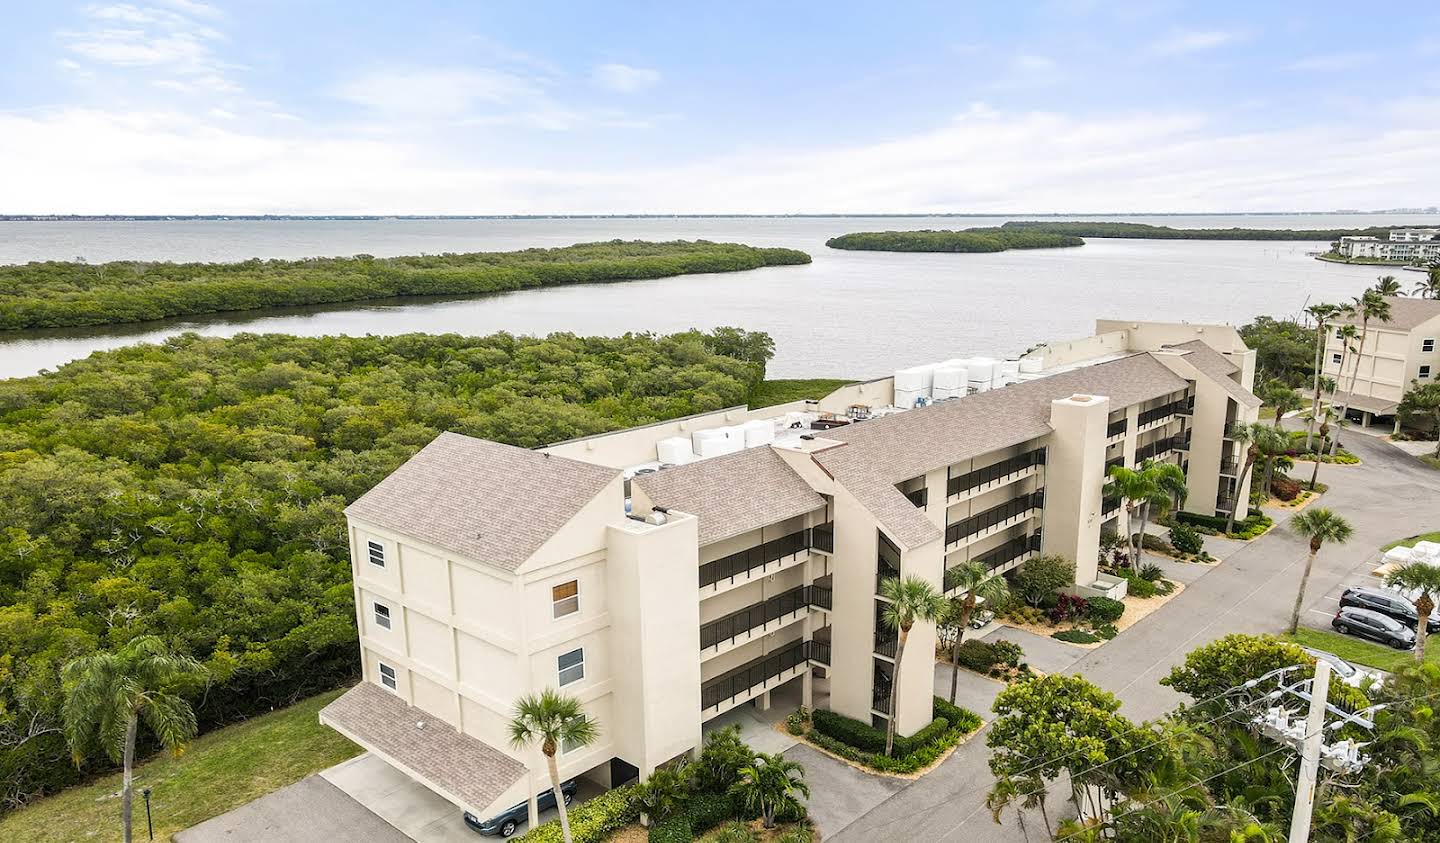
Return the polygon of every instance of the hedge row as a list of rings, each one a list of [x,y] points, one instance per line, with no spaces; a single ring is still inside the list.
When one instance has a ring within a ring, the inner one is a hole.
[[[635,787],[631,785],[622,785],[570,809],[568,813],[573,843],[601,843],[616,831],[637,821],[640,813],[633,802]],[[558,818],[528,831],[525,835],[517,839],[517,843],[563,843],[562,830]]]

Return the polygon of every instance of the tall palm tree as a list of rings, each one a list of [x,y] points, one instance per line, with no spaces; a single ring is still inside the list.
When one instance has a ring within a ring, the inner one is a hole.
[[[1290,444],[1288,435],[1274,428],[1270,428],[1263,433],[1254,437],[1253,446],[1264,459],[1265,465],[1262,488],[1267,497],[1270,493],[1272,479],[1277,460],[1287,452]]]
[[[1440,258],[1426,264],[1426,274],[1424,278],[1416,283],[1412,289],[1411,295],[1423,298],[1434,299],[1440,299]]]
[[[1354,309],[1361,322],[1361,327],[1359,341],[1353,362],[1348,396],[1342,409],[1342,418],[1348,409],[1349,400],[1353,398],[1356,381],[1368,334],[1368,324],[1372,318],[1381,322],[1388,322],[1390,318],[1390,304],[1378,290],[1386,281],[1395,282],[1392,276],[1383,276],[1377,283],[1376,287],[1365,291],[1362,295],[1354,299]]]
[[[1331,406],[1339,408],[1336,413],[1336,429],[1345,419],[1344,413],[1345,409],[1344,402],[1337,402],[1336,398],[1346,365],[1349,361],[1351,355],[1357,353],[1356,340],[1359,336],[1359,332],[1354,324],[1345,324],[1338,329],[1337,336],[1341,345],[1340,358],[1335,377],[1330,383],[1329,391],[1332,397]],[[1338,440],[1338,435],[1330,441],[1330,452],[1334,454]],[[1347,305],[1345,312],[1353,317],[1353,308]]]
[[[1277,384],[1275,388],[1269,391],[1267,397],[1275,413],[1274,424],[1275,430],[1282,430],[1282,420],[1285,415],[1293,411],[1298,410],[1303,406],[1303,399],[1297,391],[1285,384]]]
[[[1289,523],[1291,529],[1309,542],[1309,551],[1293,607],[1289,628],[1290,634],[1295,634],[1298,628],[1299,616],[1315,558],[1322,546],[1327,543],[1342,544],[1352,536],[1353,528],[1345,519],[1327,508],[1315,507],[1304,511],[1294,516]]]
[[[579,701],[548,687],[538,695],[527,695],[517,700],[508,729],[512,746],[522,748],[538,743],[546,762],[565,843],[572,843],[567,809],[561,789],[556,754],[560,747],[566,744],[584,746],[593,742],[599,735],[598,725],[586,715]]]
[[[142,720],[164,747],[178,753],[197,732],[196,716],[188,702],[176,693],[176,689],[203,681],[206,670],[191,657],[175,654],[156,636],[139,636],[114,653],[101,652],[67,662],[62,674],[66,697],[62,711],[65,737],[77,765],[89,749],[98,747],[112,760],[123,764],[122,813],[123,840],[128,843],[132,840],[133,766],[138,728]]]
[[[1417,663],[1424,663],[1424,651],[1428,630],[1428,620],[1435,608],[1437,596],[1440,596],[1440,566],[1421,562],[1411,562],[1398,566],[1386,576],[1386,584],[1391,587],[1417,593],[1412,601],[1417,613],[1417,620],[1415,656]]]
[[[931,583],[919,577],[910,576],[903,579],[887,578],[881,582],[880,594],[887,602],[882,612],[882,623],[898,632],[898,638],[894,669],[890,692],[889,713],[886,734],[886,756],[892,755],[895,731],[896,709],[901,677],[901,669],[909,633],[917,622],[934,622],[942,617],[946,610],[946,599]]]
[[[745,809],[760,814],[765,828],[774,828],[777,815],[786,809],[796,813],[800,807],[799,796],[810,797],[810,789],[805,780],[804,766],[779,754],[757,753],[753,762],[738,770],[738,779],[729,787],[729,793],[740,801]]]
[[[1227,517],[1225,533],[1233,532],[1236,512],[1242,504],[1240,493],[1260,452],[1257,440],[1273,434],[1273,428],[1258,422],[1234,424],[1228,433],[1228,438],[1234,441],[1237,447],[1244,449],[1244,457],[1240,473],[1237,477],[1235,489],[1235,497]],[[1249,501],[1242,501],[1248,507]]]
[[[1157,484],[1155,473],[1145,471],[1145,465],[1138,469],[1131,469],[1121,465],[1111,466],[1109,473],[1114,491],[1124,502],[1127,526],[1127,550],[1132,569],[1138,570],[1143,552],[1143,538],[1148,507],[1152,504],[1168,505],[1169,497]]]
[[[1309,307],[1306,311],[1316,321],[1316,339],[1311,416],[1311,420],[1307,428],[1306,448],[1311,448],[1315,420],[1318,416],[1321,403],[1323,360],[1330,323],[1342,313],[1341,305],[1321,303]]]
[[[1324,443],[1330,429],[1330,422],[1334,421],[1336,417],[1335,409],[1328,405],[1320,409],[1320,424],[1318,429],[1320,436],[1320,443]],[[1323,448],[1316,448],[1310,452],[1310,456],[1314,461],[1309,487],[1313,492],[1317,483],[1319,466],[1322,462]]]
[[[950,588],[962,589],[962,594],[947,605],[946,616],[956,624],[957,630],[952,649],[952,677],[949,700],[954,704],[958,688],[958,662],[960,647],[978,600],[994,603],[1008,595],[1008,588],[1003,577],[993,575],[985,565],[979,562],[968,561],[951,568],[946,573],[947,592]]]
[[[1378,277],[1375,284],[1370,289],[1383,296],[1395,296],[1404,295],[1400,284],[1394,276],[1386,276]]]

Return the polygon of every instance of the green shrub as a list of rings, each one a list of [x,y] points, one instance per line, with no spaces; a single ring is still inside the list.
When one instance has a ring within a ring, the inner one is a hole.
[[[640,812],[633,798],[635,785],[622,785],[570,809],[568,813],[574,843],[600,843],[617,830],[636,821]],[[563,837],[560,824],[557,818],[536,827],[517,839],[517,843],[562,843]]]
[[[911,755],[918,749],[939,738],[949,730],[951,724],[943,717],[936,717],[928,725],[908,736],[896,735],[894,739],[893,755],[898,758]]]
[[[884,731],[877,729],[869,724],[825,709],[816,709],[812,715],[812,723],[814,730],[864,752],[884,753],[886,740]]]
[[[1101,640],[1098,636],[1080,629],[1072,629],[1068,630],[1063,630],[1052,633],[1052,637],[1058,640],[1070,643],[1077,643],[1084,644],[1093,643]]]
[[[745,823],[738,821],[731,821],[722,826],[708,837],[708,843],[755,843],[759,837]]]
[[[728,795],[722,792],[699,792],[687,800],[680,815],[686,818],[692,835],[698,835],[735,816],[734,804]]]
[[[1110,640],[1118,635],[1118,630],[1114,624],[1110,623],[1105,623],[1097,627],[1094,631],[1096,635],[1105,640]]]
[[[1144,599],[1154,597],[1158,593],[1156,584],[1132,574],[1126,577],[1128,585],[1128,594],[1137,598]]]
[[[1203,538],[1197,530],[1191,526],[1177,523],[1169,530],[1169,541],[1177,551],[1187,554],[1197,554],[1203,551],[1204,547]]]
[[[754,752],[740,737],[740,727],[736,725],[713,731],[706,735],[699,758],[692,766],[695,787],[701,791],[724,792],[738,779],[740,769],[752,763],[754,759]]]
[[[649,777],[636,786],[633,798],[638,807],[653,820],[662,820],[679,814],[692,790],[695,780],[693,765],[682,762],[674,766],[656,768]]]
[[[1147,532],[1141,535],[1142,549],[1157,552],[1164,553],[1168,555],[1174,555],[1175,549],[1169,542],[1159,536],[1153,535]]]
[[[813,843],[815,838],[813,830],[806,824],[797,824],[783,830],[772,839],[772,843]]]
[[[785,723],[787,732],[793,735],[803,735],[810,722],[810,716],[808,711],[803,706],[798,709],[787,716]]]
[[[956,652],[956,662],[961,666],[973,671],[983,673],[1000,660],[993,645],[977,639],[971,639],[961,643]]]
[[[1276,474],[1271,480],[1271,491],[1275,497],[1283,501],[1292,501],[1299,496],[1302,486],[1299,482],[1285,475]]]
[[[995,660],[994,664],[1003,664],[1013,667],[1018,665],[1023,657],[1023,648],[1017,643],[1004,639],[1000,639],[990,644]]]
[[[980,727],[982,720],[980,716],[968,710],[955,705],[940,697],[936,696],[933,700],[932,713],[934,717],[939,718],[943,717],[949,722],[952,728],[966,734],[974,731]]]
[[[1156,591],[1159,595],[1168,595],[1174,592],[1176,588],[1176,584],[1168,579],[1162,579],[1154,583]]]
[[[1155,582],[1159,580],[1163,577],[1164,573],[1163,569],[1158,565],[1153,563],[1147,563],[1141,567],[1138,573],[1139,578],[1151,582]]]
[[[1112,623],[1120,618],[1123,614],[1125,607],[1124,602],[1101,596],[1088,599],[1088,619],[1098,623]]]
[[[690,843],[695,838],[692,834],[688,819],[682,815],[677,815],[655,823],[649,829],[647,838],[650,843]]]

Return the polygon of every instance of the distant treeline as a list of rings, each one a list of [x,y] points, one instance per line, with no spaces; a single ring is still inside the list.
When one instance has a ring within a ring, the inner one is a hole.
[[[687,274],[748,270],[766,266],[810,263],[810,255],[796,250],[699,241],[650,242],[617,240],[550,249],[385,258],[366,256],[296,260],[253,260],[225,264],[122,261],[100,264],[77,262],[38,262],[0,267],[0,330],[112,324],[209,313],[369,300],[403,296],[471,295],[550,286],[654,278]]]
[[[865,232],[845,234],[828,240],[826,245],[835,249],[914,252],[962,252],[966,253],[997,252],[1013,249],[1035,249],[1080,246],[1084,244],[1082,237],[1056,233],[1008,230],[1000,228],[973,228],[959,231],[935,230]]]
[[[1067,235],[1082,237],[1149,239],[1204,240],[1305,241],[1334,241],[1343,236],[1370,236],[1385,237],[1390,230],[1409,226],[1382,226],[1359,229],[1257,229],[1237,228],[1215,229],[1194,229],[1121,222],[1081,222],[1013,221],[1003,224],[1002,230]]]

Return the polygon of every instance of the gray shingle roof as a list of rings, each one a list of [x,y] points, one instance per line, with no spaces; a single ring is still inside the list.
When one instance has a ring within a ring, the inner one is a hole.
[[[1338,392],[1324,398],[1326,402],[1335,406],[1344,405],[1349,409],[1368,411],[1377,415],[1392,415],[1398,408],[1398,402],[1365,395],[1352,395],[1347,392]]]
[[[1146,352],[1121,359],[1080,368],[890,416],[846,426],[823,434],[848,445],[818,453],[814,458],[867,508],[901,546],[911,548],[935,539],[941,532],[894,487],[897,483],[929,471],[1034,439],[1052,432],[1049,422],[1051,401],[1079,393],[1110,397],[1112,411],[1185,389],[1188,383]]]
[[[446,431],[346,509],[350,515],[455,552],[473,560],[513,571],[519,568],[537,549],[620,474],[618,470],[462,435]]]
[[[646,494],[654,505],[686,512],[698,518],[699,541],[702,546],[823,507],[826,502],[768,446],[746,448],[738,453],[708,459],[634,478],[632,482]]]
[[[406,703],[399,697],[370,682],[362,682],[322,709],[320,720],[354,738],[364,746],[402,765],[454,798],[459,798],[467,809],[483,813],[527,772],[523,763],[469,735],[461,733],[440,718]]]
[[[1250,407],[1259,407],[1262,403],[1261,399],[1239,384],[1231,375],[1241,370],[1227,358],[1199,340],[1166,347],[1185,352],[1182,359],[1189,363],[1200,373],[1223,388],[1240,404]]]
[[[1390,304],[1390,318],[1383,322],[1373,319],[1369,322],[1369,327],[1385,330],[1409,331],[1425,322],[1440,316],[1440,300],[1411,297],[1388,296],[1384,298]],[[1352,316],[1343,316],[1335,321],[1339,324],[1347,323],[1360,324],[1360,318]]]

